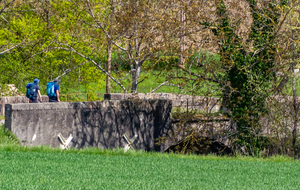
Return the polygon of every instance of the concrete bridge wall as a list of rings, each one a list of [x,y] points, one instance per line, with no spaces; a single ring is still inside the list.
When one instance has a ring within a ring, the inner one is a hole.
[[[29,99],[25,96],[5,96],[7,97],[2,97],[1,99],[1,103],[0,108],[1,112],[0,115],[4,115],[5,113],[5,104],[9,104],[24,103],[29,103]],[[45,102],[49,102],[49,99],[47,95],[42,95],[42,101]]]
[[[214,112],[219,111],[219,98],[211,97],[199,96],[185,95],[181,94],[163,93],[138,93],[134,94],[128,93],[112,93],[110,94],[104,94],[104,99],[107,100],[121,100],[142,99],[167,99],[172,100],[172,104],[173,108],[179,108],[185,110],[193,110],[210,111]]]
[[[61,133],[66,139],[71,133],[73,136],[72,147],[81,148],[89,147],[108,148],[116,148],[125,146],[125,140],[122,136],[126,133],[130,138],[136,133],[138,136],[134,144],[136,148],[148,151],[164,151],[168,145],[155,146],[156,139],[166,133],[171,125],[171,118],[172,100],[135,100],[133,101],[108,101],[86,102],[71,102],[51,103],[31,104],[27,103],[21,104],[6,104],[5,109],[5,127],[12,131],[22,142],[23,145],[33,146],[38,145],[49,145],[52,147],[59,147],[58,134]]]
[[[193,110],[212,111],[214,112],[219,110],[219,98],[199,96],[195,96],[179,94],[165,93],[139,93],[135,94],[127,93],[114,93],[110,94],[104,94],[104,99],[107,100],[126,100],[139,99],[143,100],[150,99],[167,99],[172,100],[173,109],[174,108],[178,108],[186,110]],[[25,103],[29,103],[29,99],[25,96],[9,96],[7,97],[2,97],[1,100],[1,106],[0,104],[1,111],[1,115],[5,115],[5,104]],[[49,101],[48,96],[44,95],[42,95],[43,102],[47,102]]]

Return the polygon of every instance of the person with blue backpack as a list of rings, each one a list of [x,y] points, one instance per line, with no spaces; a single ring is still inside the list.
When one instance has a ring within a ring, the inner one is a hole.
[[[40,88],[38,84],[39,84],[39,79],[35,78],[33,83],[31,83],[27,84],[26,89],[27,87],[26,93],[26,97],[30,99],[29,103],[38,103],[37,95],[38,97],[39,95],[39,101],[42,102],[42,96],[41,98]]]
[[[47,94],[49,98],[49,102],[60,102],[59,95],[59,89],[58,80],[57,78],[52,82],[48,82],[47,85]]]

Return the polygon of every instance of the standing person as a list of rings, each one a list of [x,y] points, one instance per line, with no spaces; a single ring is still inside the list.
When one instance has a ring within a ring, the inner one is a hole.
[[[59,87],[58,82],[59,82],[57,78],[52,82],[48,82],[47,85],[47,94],[49,98],[49,102],[60,102],[59,95]]]
[[[34,79],[34,83],[31,83],[27,84],[26,89],[27,87],[26,98],[27,96],[30,100],[30,103],[38,103],[37,95],[38,97],[39,95],[39,101],[42,102],[42,99],[40,91],[40,87],[38,86],[39,82],[39,79],[35,78],[37,79]]]

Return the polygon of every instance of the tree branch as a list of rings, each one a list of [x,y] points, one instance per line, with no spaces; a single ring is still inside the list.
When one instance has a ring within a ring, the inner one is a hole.
[[[7,7],[15,1],[16,0],[11,0],[13,1],[9,2],[3,6],[4,7],[0,10],[0,14],[2,14]]]
[[[179,87],[177,88],[181,89],[181,86],[173,84],[169,84],[169,81],[166,81],[164,82],[150,92],[151,93],[153,93],[161,87],[164,86],[170,86]]]
[[[193,72],[187,70],[183,68],[179,67],[180,69],[189,74],[193,76],[195,76],[202,79],[213,82],[218,83],[220,83],[220,81],[210,78],[205,77],[197,74]]]
[[[13,49],[14,49],[20,45],[22,43],[18,44],[8,49],[1,52],[0,51],[0,55],[1,55],[8,52]]]
[[[120,46],[115,42],[104,28],[101,23],[98,22],[95,17],[91,9],[90,5],[89,0],[87,0],[89,9],[88,12],[94,20],[96,22],[97,26],[93,25],[92,25],[89,23],[85,21],[82,21],[85,23],[89,25],[94,27],[99,28],[104,32],[106,36],[115,46],[124,51],[126,51],[128,50]]]
[[[88,61],[92,62],[92,63],[108,76],[121,87],[124,91],[125,92],[127,92],[126,88],[116,79],[113,77],[104,69],[93,60],[90,58],[80,53],[73,48],[69,45],[61,43],[58,44],[61,45],[66,46],[69,48],[59,47],[55,47],[53,48],[58,49],[70,51],[80,56]]]
[[[62,75],[55,77],[58,79],[64,76],[65,75],[66,75],[70,72],[79,67],[80,67],[86,63],[90,62],[88,61],[86,61],[82,63],[81,64],[76,66],[71,69],[67,69]]]

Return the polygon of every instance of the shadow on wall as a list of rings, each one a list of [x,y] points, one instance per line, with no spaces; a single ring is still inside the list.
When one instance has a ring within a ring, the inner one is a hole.
[[[169,130],[171,126],[171,116],[172,102],[164,100],[156,101],[158,100],[135,100],[133,101],[104,101],[101,107],[95,102],[87,102],[78,104],[74,104],[74,125],[73,134],[74,138],[72,146],[78,148],[91,147],[105,148],[103,149],[112,148],[125,147],[126,142],[123,136],[125,133],[131,138],[136,134],[138,136],[134,143],[136,148],[148,151],[163,151],[166,147],[166,145],[156,146],[156,139],[166,134]]]

